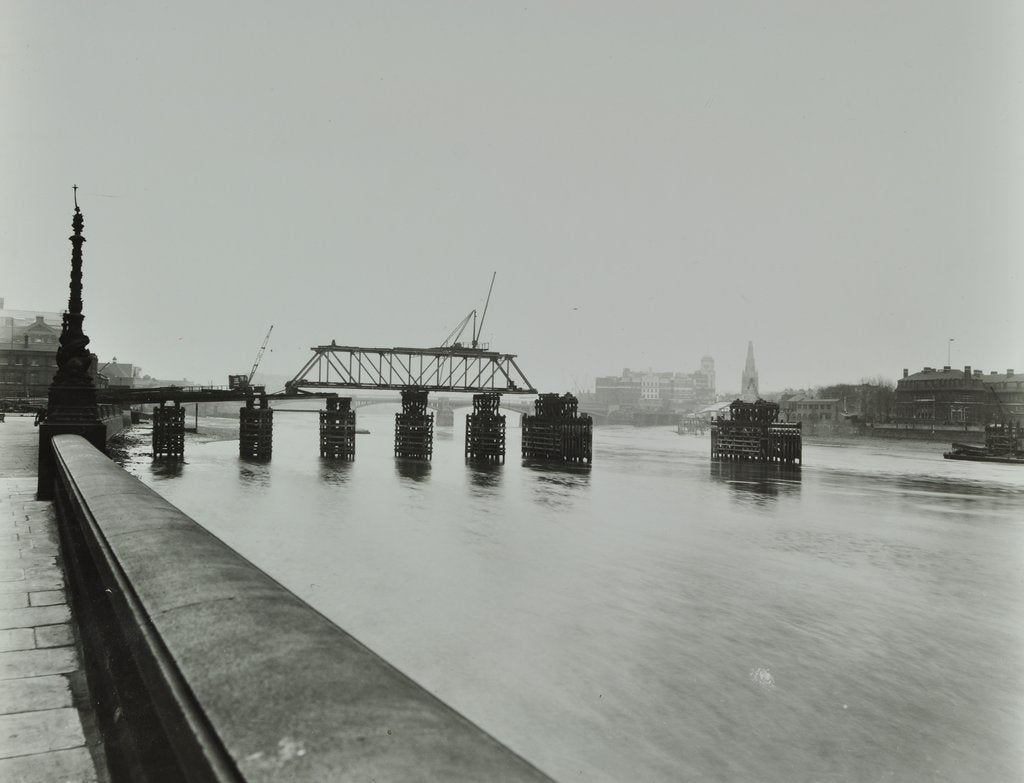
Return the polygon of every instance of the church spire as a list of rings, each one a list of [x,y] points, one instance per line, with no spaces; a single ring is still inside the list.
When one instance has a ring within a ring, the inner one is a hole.
[[[752,341],[748,341],[748,346],[745,367],[742,374],[742,385],[741,400],[748,402],[754,402],[759,398],[758,375],[755,363],[753,347]]]

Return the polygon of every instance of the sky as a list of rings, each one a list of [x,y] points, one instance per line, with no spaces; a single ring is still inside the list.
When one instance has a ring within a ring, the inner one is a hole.
[[[492,273],[498,274],[481,337],[495,350],[512,354],[539,391],[592,390],[595,377],[631,368],[693,372],[705,353],[715,357],[719,391],[738,390],[748,342],[753,341],[762,391],[882,378],[929,365],[1024,371],[1024,46],[1024,5],[1012,2],[401,3],[309,2],[0,2],[0,294],[9,309],[62,311],[67,305],[73,183],[85,218],[84,327],[100,360],[131,361],[153,376],[224,384],[229,373],[247,372],[271,323],[275,327],[260,370],[293,377],[319,345],[436,346],[472,308],[482,309]]]

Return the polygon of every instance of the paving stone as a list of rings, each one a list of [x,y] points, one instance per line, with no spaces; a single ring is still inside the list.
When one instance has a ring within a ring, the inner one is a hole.
[[[44,577],[4,582],[0,582],[0,594],[12,592],[34,592],[63,589],[64,585],[64,581],[62,577]]]
[[[57,554],[23,545],[20,549],[4,551],[0,558],[0,568],[23,568],[53,564]]]
[[[94,783],[98,780],[89,751],[85,748],[78,747],[43,754],[0,759],[0,780],[17,783]]]
[[[32,545],[23,549],[21,554],[23,558],[29,556],[44,558],[50,558],[57,557],[60,553],[58,547],[48,542],[37,544],[33,542]]]
[[[35,637],[36,647],[43,648],[69,646],[74,644],[74,636],[70,625],[66,624],[36,627],[35,630]]]
[[[27,607],[29,605],[28,594],[23,592],[13,592],[9,593],[0,593],[0,609],[15,609]]]
[[[96,732],[87,697],[76,710],[72,688],[86,687],[75,641],[76,635],[67,601],[65,576],[60,563],[60,546],[55,508],[51,502],[35,500],[39,431],[31,426],[31,418],[8,417],[8,422],[0,427],[0,783],[55,783],[59,781],[92,782],[110,780],[105,771],[98,778],[95,765],[98,760],[85,745],[83,725]]]
[[[50,565],[34,565],[22,569],[26,578],[51,577],[62,577],[63,573],[60,567],[55,564]]]
[[[0,681],[0,713],[6,714],[63,708],[72,706],[73,698],[67,679],[61,675],[42,676]]]
[[[85,742],[78,713],[74,708],[63,708],[58,709],[19,713],[11,715],[0,715],[0,758],[7,758],[83,746]]]
[[[72,672],[79,668],[75,648],[69,646],[4,652],[0,653],[0,680]]]
[[[27,526],[19,527],[18,532],[22,538],[30,538],[36,541],[45,541],[54,544],[58,543],[58,538],[55,521],[51,520],[42,521],[44,520],[29,519]]]
[[[70,609],[66,606],[46,606],[15,609],[0,610],[0,629],[30,627],[63,623],[70,621]]]
[[[0,652],[18,650],[31,649],[36,646],[33,629],[29,628],[10,629],[0,630]]]
[[[22,567],[24,564],[22,560],[20,551],[8,551],[5,549],[0,549],[0,568],[7,569]]]
[[[29,604],[34,607],[39,606],[51,606],[66,603],[66,598],[63,590],[52,590],[50,591],[42,591],[29,593]]]

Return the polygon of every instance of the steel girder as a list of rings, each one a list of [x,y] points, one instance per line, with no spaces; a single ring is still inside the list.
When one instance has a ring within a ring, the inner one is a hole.
[[[429,391],[518,394],[533,394],[537,393],[516,363],[514,355],[460,347],[423,349],[413,348],[365,348],[330,344],[312,347],[313,355],[285,388],[295,393],[303,389],[334,388],[392,390],[419,388]]]

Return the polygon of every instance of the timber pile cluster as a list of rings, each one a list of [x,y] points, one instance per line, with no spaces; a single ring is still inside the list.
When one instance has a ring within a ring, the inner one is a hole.
[[[467,460],[490,462],[504,462],[506,447],[506,417],[499,413],[501,396],[498,392],[473,395],[473,413],[466,416],[465,456]]]
[[[239,429],[239,442],[240,456],[244,458],[257,459],[270,459],[272,452],[273,410],[269,405],[265,395],[261,395],[258,399],[259,405],[255,404],[257,400],[251,397],[246,401],[246,406],[240,408]]]
[[[402,413],[396,413],[395,434],[395,456],[409,459],[430,460],[432,456],[433,426],[433,414],[428,411],[428,391],[420,389],[409,389],[401,392],[402,400]]]
[[[333,396],[326,399],[326,409],[319,412],[320,428],[320,456],[325,458],[351,460],[355,458],[356,414],[351,408],[351,398]]]
[[[730,406],[730,419],[716,421],[711,428],[711,456],[713,460],[737,460],[793,464],[802,462],[802,445],[801,424],[778,423],[779,405],[761,400],[751,403],[736,400]]]
[[[985,432],[985,447],[990,454],[1000,456],[1008,456],[1017,455],[1022,452],[1022,427],[1013,423],[1006,424],[996,423],[986,425]]]
[[[184,452],[185,428],[185,409],[176,403],[172,406],[162,405],[153,409],[152,428],[152,441],[153,457],[160,459],[182,459]]]
[[[583,463],[591,464],[592,460],[592,441],[593,423],[590,415],[578,413],[578,399],[569,393],[564,395],[552,394],[541,394],[535,402],[535,416],[524,415],[522,421],[522,458],[536,460]]]

